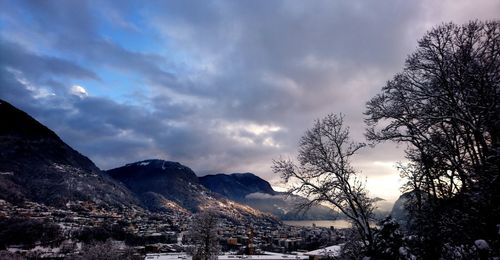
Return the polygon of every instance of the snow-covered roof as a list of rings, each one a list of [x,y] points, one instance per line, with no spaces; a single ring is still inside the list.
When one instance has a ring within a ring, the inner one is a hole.
[[[289,259],[308,259],[308,257],[306,256],[289,255],[283,254],[274,254],[270,255],[251,255],[247,256],[237,255],[227,255],[219,256],[218,259],[223,260],[228,260],[247,259],[255,259],[268,260]]]
[[[341,252],[341,247],[342,249],[343,244],[338,244],[340,245],[336,245],[327,247],[320,249],[315,250],[305,253],[304,254],[304,255],[309,256],[339,256]]]
[[[169,253],[167,254],[161,253],[159,254],[147,254],[145,258],[145,260],[171,260],[188,259],[192,259],[192,258],[182,253]]]

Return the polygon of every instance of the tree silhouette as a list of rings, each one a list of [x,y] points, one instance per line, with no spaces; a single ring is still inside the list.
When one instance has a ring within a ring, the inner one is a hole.
[[[442,25],[428,32],[418,43],[418,49],[406,59],[404,70],[399,73],[383,87],[382,92],[368,102],[366,111],[368,128],[367,137],[375,142],[388,140],[408,144],[406,156],[410,163],[406,165],[401,165],[401,175],[408,180],[403,190],[412,192],[412,200],[408,203],[414,219],[414,229],[426,243],[427,258],[438,258],[443,243],[469,243],[479,236],[493,238],[500,211],[498,191],[500,187],[499,169],[500,159],[500,21],[485,22],[474,21],[461,26],[450,23]]]
[[[190,253],[193,257],[193,259],[208,260],[216,259],[220,251],[219,238],[219,218],[216,212],[211,210],[207,210],[193,216],[190,229],[188,235],[193,244],[193,246],[190,251]]]
[[[300,140],[298,155],[298,165],[290,160],[274,160],[273,171],[278,174],[292,187],[287,191],[291,194],[300,194],[310,199],[308,203],[301,206],[305,208],[318,203],[326,203],[342,212],[349,220],[357,232],[358,242],[362,244],[369,255],[373,248],[373,231],[369,224],[373,217],[373,205],[365,190],[364,183],[357,178],[355,170],[350,164],[350,158],[365,144],[352,142],[349,136],[349,128],[343,126],[343,116],[331,114],[324,118],[316,121],[314,125]]]

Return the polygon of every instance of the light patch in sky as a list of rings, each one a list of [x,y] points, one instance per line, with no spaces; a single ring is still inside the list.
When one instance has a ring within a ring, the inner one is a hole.
[[[73,95],[80,97],[80,98],[84,98],[88,96],[88,94],[87,90],[83,87],[79,85],[73,85],[70,89],[70,93]]]
[[[281,131],[282,129],[281,127],[273,125],[261,124],[252,123],[246,122],[221,122],[220,124],[222,129],[229,133],[240,132],[245,132],[250,133],[257,136],[261,135],[265,135],[271,133]]]
[[[249,124],[243,127],[243,128],[248,131],[256,135],[269,134],[267,133],[277,132],[281,130],[281,129],[279,126],[267,125]]]
[[[257,123],[242,121],[244,122],[219,122],[215,124],[219,126],[218,127],[220,132],[243,144],[250,145],[261,145],[273,148],[279,148],[280,144],[275,141],[272,135],[276,133],[285,130],[279,126],[264,124],[257,124]]]
[[[280,148],[280,144],[276,142],[275,143],[275,139],[274,141],[273,138],[268,137],[267,139],[266,137],[262,143],[263,145],[276,148]]]
[[[14,75],[15,79],[25,88],[32,93],[33,98],[38,99],[45,98],[56,95],[53,92],[46,88],[40,87],[34,84],[23,75],[23,72],[13,68],[7,67],[6,70]]]
[[[395,165],[396,167],[396,162],[392,161],[374,161],[372,164],[375,166],[382,167],[390,169],[394,169]]]
[[[379,197],[387,201],[392,202],[398,199],[400,192],[400,188],[403,184],[403,180],[399,176],[392,174],[388,175],[380,176],[371,176],[367,178],[366,185],[367,189],[371,192],[372,197]]]
[[[371,197],[379,197],[389,202],[394,202],[399,197],[402,180],[399,175],[399,172],[396,167],[398,161],[382,160],[368,161],[370,160],[354,160],[353,165],[358,171],[361,178],[366,178],[366,187],[371,193]],[[406,161],[402,158],[399,158],[403,161]]]

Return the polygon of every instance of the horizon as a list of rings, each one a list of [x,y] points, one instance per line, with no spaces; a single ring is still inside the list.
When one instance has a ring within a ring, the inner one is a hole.
[[[416,49],[418,40],[430,29],[448,22],[462,24],[470,20],[490,20],[499,17],[500,1],[481,1],[363,2],[316,2],[307,4],[297,1],[234,2],[226,1],[205,2],[175,1],[158,3],[70,1],[58,2],[24,1],[5,1],[0,4],[0,97],[26,112],[54,131],[68,144],[92,160],[101,169],[109,169],[152,158],[179,162],[191,168],[199,176],[220,173],[251,172],[266,180],[275,188],[284,188],[270,168],[273,159],[295,157],[300,138],[313,122],[329,113],[343,113],[354,140],[364,142],[364,120],[365,103],[381,90],[382,86],[403,68],[405,59]],[[354,157],[353,166],[365,176],[370,195],[394,202],[399,196],[402,182],[394,165],[405,160],[403,148],[388,142],[364,149]]]

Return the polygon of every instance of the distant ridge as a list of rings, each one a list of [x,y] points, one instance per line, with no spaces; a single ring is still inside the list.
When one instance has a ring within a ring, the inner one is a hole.
[[[213,175],[207,175],[199,178],[201,184],[212,191],[218,193],[231,199],[268,213],[272,214],[283,220],[329,220],[337,218],[339,216],[329,208],[319,205],[311,207],[308,211],[302,212],[298,212],[298,205],[308,200],[299,196],[290,196],[275,191],[269,183],[263,179],[251,173],[238,173],[226,174],[220,173]]]

